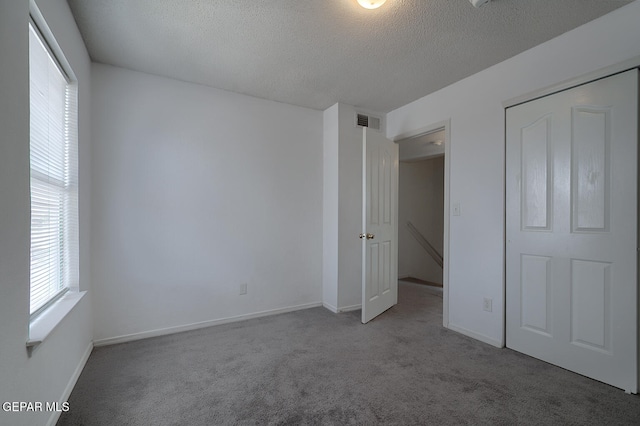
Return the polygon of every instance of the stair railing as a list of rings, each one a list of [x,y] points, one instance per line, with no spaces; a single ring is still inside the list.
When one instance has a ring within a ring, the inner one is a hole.
[[[408,220],[407,225],[409,229],[411,234],[424,249],[442,269],[443,267],[443,257],[437,250],[412,223]]]

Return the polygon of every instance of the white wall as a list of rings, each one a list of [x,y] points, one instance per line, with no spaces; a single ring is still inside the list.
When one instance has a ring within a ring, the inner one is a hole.
[[[389,113],[387,117],[387,134],[391,139],[443,120],[451,118],[450,203],[460,202],[462,215],[450,217],[449,327],[496,345],[503,345],[504,327],[504,118],[503,101],[580,76],[589,72],[640,56],[640,2],[636,1],[596,20],[490,68]],[[493,313],[482,311],[483,297],[493,298]]]
[[[413,162],[400,162],[399,167],[398,258],[398,277],[412,277],[436,283],[442,284],[443,270],[421,246],[410,232],[406,224],[409,220],[436,249],[441,255],[443,251],[444,215],[443,209],[444,196],[444,156]]]
[[[323,272],[323,304],[329,309],[335,312],[339,312],[359,309],[362,301],[362,243],[358,236],[362,231],[362,147],[363,133],[361,127],[356,126],[356,109],[352,106],[339,103],[324,111],[324,177],[323,200],[324,218],[323,239],[324,243]]]
[[[104,65],[93,64],[93,198],[92,247],[96,343],[139,337],[205,325],[233,317],[322,303],[322,206],[323,112],[268,101]],[[242,283],[248,284],[248,295],[238,295]]]
[[[360,306],[362,301],[362,241],[357,237],[362,231],[362,142],[363,138],[362,128],[355,125],[356,111],[351,105],[340,104],[339,123],[340,128],[339,157],[339,225],[338,243],[340,250],[338,259],[339,271],[338,294],[338,310],[351,310]]]
[[[323,112],[323,270],[322,274],[323,300],[324,306],[337,313],[338,301],[338,270],[339,248],[338,244],[339,226],[339,153],[340,131],[339,104],[336,104]]]
[[[1,0],[0,5],[0,122],[0,200],[0,341],[0,401],[65,401],[91,348],[92,320],[90,295],[84,298],[41,345],[28,358],[25,344],[28,338],[29,310],[29,246],[30,242],[29,203],[29,103],[28,36],[29,0]],[[83,290],[90,290],[89,237],[89,162],[90,158],[89,119],[90,61],[65,0],[38,0],[37,4],[71,65],[79,81],[79,94],[80,240],[80,282]],[[50,413],[7,413],[0,409],[0,425],[41,425],[56,419],[57,415]]]

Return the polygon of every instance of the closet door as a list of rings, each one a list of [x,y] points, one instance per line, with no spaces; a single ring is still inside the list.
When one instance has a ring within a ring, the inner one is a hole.
[[[506,172],[506,298],[507,346],[521,352],[636,394],[638,377],[637,366],[637,255],[638,71],[632,70],[507,109]]]

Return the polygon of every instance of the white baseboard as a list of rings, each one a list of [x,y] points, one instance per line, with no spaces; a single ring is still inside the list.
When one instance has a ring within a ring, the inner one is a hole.
[[[328,303],[324,302],[323,301],[322,306],[325,308],[329,310],[334,313],[339,313],[338,308]]]
[[[104,346],[133,341],[148,338],[188,331],[235,322],[295,311],[323,306],[323,303],[317,303],[311,303],[265,311],[212,320],[172,327],[165,328],[102,339],[95,340],[93,343],[94,347]]]
[[[356,305],[354,305],[342,307],[338,308],[338,312],[347,312],[359,310],[362,308],[362,305],[360,304]]]
[[[503,348],[504,344],[500,341],[479,333],[474,332],[463,327],[457,326],[449,322],[448,326],[447,328],[451,330],[467,336],[483,342],[499,348]]]
[[[63,392],[62,396],[59,401],[60,405],[65,402],[67,402],[77,382],[86,364],[93,349],[94,345],[90,342],[88,346],[80,360],[78,365],[75,370]],[[46,425],[49,426],[55,426],[62,412],[53,411]]]
[[[322,306],[334,313],[340,313],[353,311],[361,309],[361,305],[356,305],[341,307],[339,308],[325,302],[323,302]]]

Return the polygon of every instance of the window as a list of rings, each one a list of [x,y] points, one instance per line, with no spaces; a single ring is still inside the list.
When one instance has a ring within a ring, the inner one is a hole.
[[[30,122],[30,175],[31,209],[30,288],[30,313],[33,318],[70,288],[78,287],[78,243],[77,126],[77,89],[68,66],[63,68],[61,55],[53,55],[53,43],[49,43],[32,21],[29,28]]]

